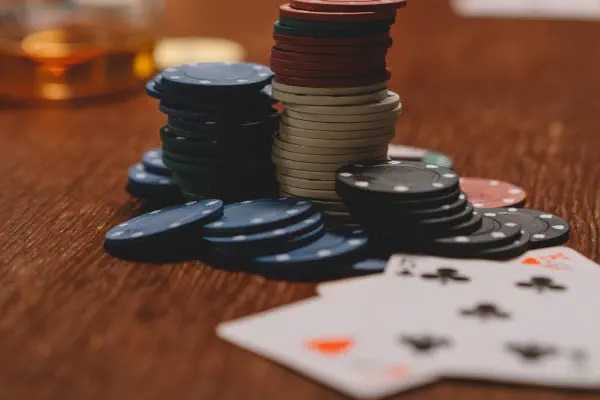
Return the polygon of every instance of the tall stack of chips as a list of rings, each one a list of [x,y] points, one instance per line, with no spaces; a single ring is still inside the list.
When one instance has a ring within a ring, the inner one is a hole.
[[[275,24],[274,45],[271,56],[271,68],[276,74],[273,83],[273,97],[283,102],[286,110],[282,115],[279,134],[274,140],[272,155],[276,168],[280,194],[310,198],[328,216],[336,222],[351,222],[351,216],[335,190],[335,176],[338,169],[349,163],[387,159],[388,143],[394,138],[396,119],[402,108],[399,96],[386,88],[390,73],[386,66],[386,53],[392,42],[389,34],[391,25],[395,22],[395,11],[406,3],[400,0],[368,0],[357,1],[335,0],[294,0],[280,7],[280,18]]]
[[[273,74],[267,66],[249,63],[226,62],[222,63],[198,63],[169,67],[147,84],[147,94],[160,100],[160,110],[168,115],[168,124],[162,128],[160,133],[163,145],[162,154],[164,163],[172,173],[172,178],[188,199],[217,198],[229,202],[277,195],[277,185],[274,174],[274,167],[270,157],[273,134],[277,131],[281,113],[271,107],[275,102],[271,96],[270,84]]]

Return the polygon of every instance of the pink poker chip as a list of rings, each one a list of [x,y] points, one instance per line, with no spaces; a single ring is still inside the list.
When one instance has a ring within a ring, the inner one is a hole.
[[[475,208],[488,208],[511,207],[516,207],[524,205],[526,198],[526,193],[521,187],[505,182],[491,179],[479,178],[461,177],[460,182],[461,188]]]

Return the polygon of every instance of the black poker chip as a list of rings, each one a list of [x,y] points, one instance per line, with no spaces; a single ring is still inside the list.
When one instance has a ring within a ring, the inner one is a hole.
[[[522,208],[503,208],[497,210],[498,214],[512,221],[521,225],[523,229],[531,235],[531,248],[541,248],[561,245],[569,240],[570,232],[570,227],[567,221],[559,217],[552,214],[540,211]]]
[[[339,170],[336,179],[336,190],[341,188],[340,195],[359,198],[369,196],[374,200],[379,199],[415,199],[441,196],[454,192],[459,186],[459,177],[454,171],[436,165],[413,161],[402,161],[392,160],[350,165]]]
[[[365,219],[398,220],[403,220],[430,219],[442,217],[450,217],[466,210],[468,206],[468,201],[465,194],[461,193],[457,199],[451,200],[447,203],[429,208],[423,208],[413,209],[410,207],[406,207],[399,205],[392,206],[385,204],[380,204],[372,209],[368,208],[365,212],[360,205],[348,204],[348,209],[357,216],[362,214]]]
[[[193,63],[167,68],[161,74],[160,90],[164,93],[163,100],[179,99],[191,96],[196,99],[213,95],[219,95],[223,96],[248,93],[253,91],[258,92],[270,83],[273,77],[273,73],[268,67],[259,64],[240,62],[217,62],[213,63]]]
[[[522,229],[521,225],[504,216],[499,213],[500,209],[480,209],[476,211],[482,215],[482,225],[478,230],[468,235],[461,235],[442,238],[436,240],[432,243],[432,247],[438,252],[467,254],[470,251],[482,251],[489,248],[507,245],[519,237]]]
[[[180,190],[171,177],[150,172],[146,169],[142,163],[129,167],[128,176],[127,191],[134,197],[162,200],[177,199],[180,195]]]
[[[531,248],[531,234],[524,230],[522,230],[515,240],[509,244],[491,248],[476,252],[471,255],[472,258],[481,258],[497,260],[509,260],[520,256],[526,252]]]

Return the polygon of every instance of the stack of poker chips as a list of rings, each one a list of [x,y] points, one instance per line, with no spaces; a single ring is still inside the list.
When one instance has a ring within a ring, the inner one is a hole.
[[[402,109],[399,96],[386,88],[390,73],[386,67],[386,53],[391,44],[390,27],[395,21],[396,10],[404,5],[404,1],[394,0],[379,1],[295,0],[280,7],[280,18],[275,24],[274,45],[271,55],[271,68],[276,74],[273,83],[273,97],[285,104],[278,136],[274,139],[272,157],[277,169],[277,178],[281,195],[310,198],[331,221],[346,223],[352,222],[351,216],[335,190],[335,176],[338,169],[350,163],[386,159],[389,142],[394,138],[396,120]]]
[[[280,113],[272,107],[275,102],[271,96],[270,84],[273,75],[269,67],[250,63],[227,62],[223,63],[194,63],[168,68],[147,84],[147,94],[160,100],[160,110],[168,116],[168,124],[159,130],[163,146],[162,156],[164,163],[172,173],[172,178],[187,199],[217,198],[229,202],[272,196],[277,194],[277,185],[274,174],[274,167],[270,157],[272,138],[278,128]]]
[[[362,227],[371,234],[374,245],[387,255],[397,252],[415,252],[427,254],[470,258],[506,259],[518,256],[529,249],[532,241],[530,223],[522,223],[517,212],[509,212],[505,209],[475,209],[461,190],[458,176],[455,171],[435,165],[421,162],[390,160],[346,166],[338,171],[336,184],[337,192]],[[555,235],[557,242],[565,241],[566,235]]]

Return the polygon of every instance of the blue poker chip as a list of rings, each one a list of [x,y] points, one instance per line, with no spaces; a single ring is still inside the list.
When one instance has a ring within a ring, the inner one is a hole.
[[[221,200],[212,199],[208,200],[194,201],[181,205],[173,206],[158,210],[136,217],[113,228],[106,233],[106,245],[113,246],[122,246],[133,245],[154,240],[159,238],[172,237],[182,234],[186,236],[190,229],[201,227],[205,224],[219,218],[222,214],[224,205]]]
[[[147,83],[145,87],[147,95],[151,97],[160,100],[162,99],[164,94],[160,87],[161,83],[161,75],[159,74]]]
[[[163,159],[163,153],[162,148],[153,148],[144,153],[142,159],[142,163],[144,167],[147,172],[163,176],[171,177],[172,173],[165,165]]]
[[[311,201],[294,198],[267,198],[265,199],[250,200],[225,206],[223,217],[218,221],[209,224],[205,227],[207,236],[226,236],[247,234],[270,230],[274,230],[283,226],[287,226],[304,219],[312,213],[313,205]]]
[[[198,63],[186,64],[165,69],[161,74],[162,78],[160,84],[161,88],[168,97],[176,98],[176,93],[187,94],[217,93],[254,90],[259,91],[269,84],[275,74],[266,66],[252,63],[236,62],[215,62],[213,63]]]
[[[371,258],[372,259],[367,259],[357,262],[353,265],[353,269],[358,272],[380,272],[384,271],[388,261],[387,259]]]
[[[329,232],[319,239],[303,247],[283,253],[266,256],[258,257],[253,260],[253,264],[259,269],[264,271],[281,269],[284,270],[291,268],[306,268],[321,267],[327,265],[332,262],[351,259],[353,256],[357,256],[367,249],[368,243],[368,236],[360,229],[346,230],[334,232]]]
[[[171,177],[152,173],[147,170],[141,162],[129,168],[128,173],[128,182],[127,189],[129,193],[135,197],[146,198],[172,198],[180,196],[180,190]]]
[[[250,234],[242,234],[233,236],[219,237],[204,237],[203,239],[213,245],[222,248],[228,247],[231,248],[235,247],[239,248],[243,247],[247,247],[251,250],[257,246],[285,241],[302,235],[308,232],[315,230],[318,226],[323,224],[323,218],[321,214],[316,212],[299,222],[269,231]]]

